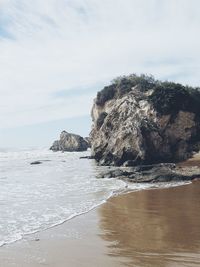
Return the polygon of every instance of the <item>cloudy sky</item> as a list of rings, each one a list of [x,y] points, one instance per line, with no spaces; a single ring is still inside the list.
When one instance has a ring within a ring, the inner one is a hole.
[[[58,136],[60,131],[64,129],[84,135],[88,135],[90,128],[90,111],[95,93],[116,76],[133,73],[142,73],[153,74],[156,78],[171,80],[196,86],[200,85],[200,14],[200,0],[33,0],[0,0],[0,147],[7,146],[47,146]]]

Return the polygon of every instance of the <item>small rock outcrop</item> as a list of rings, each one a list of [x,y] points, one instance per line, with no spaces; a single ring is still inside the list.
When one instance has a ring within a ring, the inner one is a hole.
[[[92,156],[102,165],[126,166],[126,167],[144,164],[151,164],[165,162],[178,162],[188,158],[192,155],[194,151],[198,151],[200,146],[200,89],[190,87],[175,83],[157,81],[153,77],[144,75],[138,76],[134,74],[129,76],[117,78],[112,83],[97,94],[92,110],[93,127],[90,135],[91,139],[91,144]]]
[[[52,146],[51,145],[50,150],[55,151],[66,151],[70,152],[77,151],[85,151],[88,149],[89,145],[87,141],[82,137],[78,135],[66,132],[67,131],[62,131],[62,133],[60,135],[60,139],[55,141],[54,142]]]
[[[142,165],[135,167],[124,168],[124,167],[121,168],[119,167],[115,169],[102,173],[97,177],[100,178],[115,178],[123,180],[130,182],[139,183],[152,183],[171,182],[190,181],[200,179],[200,171],[199,167],[195,166],[191,167],[183,166],[176,166],[176,164],[164,163],[163,164],[143,165]]]

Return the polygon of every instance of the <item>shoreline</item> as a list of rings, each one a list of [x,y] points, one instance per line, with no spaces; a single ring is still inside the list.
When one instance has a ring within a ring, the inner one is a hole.
[[[106,203],[114,198],[118,197],[123,196],[141,191],[152,190],[160,190],[184,186],[191,184],[194,181],[184,181],[176,182],[172,181],[171,183],[169,182],[156,183],[154,184],[146,183],[147,187],[135,189],[131,189],[128,185],[131,186],[133,183],[122,180],[126,185],[125,188],[115,192],[113,192],[113,194],[103,201],[90,209],[87,211],[77,214],[73,215],[69,218],[68,218],[61,222],[55,224],[45,229],[37,230],[34,232],[23,234],[21,238],[11,242],[0,245],[0,249],[3,247],[11,246],[20,242],[23,242],[23,240],[27,240],[31,239],[31,236],[39,235],[45,232],[61,226],[72,220],[78,218],[76,217],[84,216],[91,212],[95,211],[97,209],[101,206],[106,204]],[[144,186],[145,184],[140,183],[136,184],[142,185]]]
[[[34,232],[23,234],[21,238],[14,241],[8,242],[10,243],[5,243],[1,245],[0,244],[0,248],[8,246],[13,246],[11,245],[19,242],[23,242],[23,240],[25,240],[29,239],[29,236],[37,235],[38,234],[45,232],[54,228],[61,226],[69,221],[70,221],[78,217],[83,216],[96,209],[100,206],[106,203],[110,198],[115,197],[115,195],[112,195],[112,196],[97,205],[93,207],[87,211],[74,215],[73,215],[69,218],[68,218],[61,222],[57,223],[54,225],[48,227],[48,228],[40,230],[37,230]],[[127,193],[129,193],[128,191]]]
[[[145,248],[145,237],[141,231],[142,237],[135,243],[135,235],[131,241],[130,237],[135,230],[133,226],[140,229],[133,234],[136,235],[141,230],[138,225],[143,223],[148,227],[143,219],[143,206],[139,208],[140,202],[136,203],[138,198],[145,200],[143,204],[148,205],[148,203],[153,201],[153,207],[158,204],[154,198],[168,198],[170,202],[170,197],[174,198],[174,205],[178,200],[177,195],[181,195],[181,191],[185,194],[191,191],[200,190],[200,182],[194,182],[183,186],[173,187],[169,188],[144,190],[132,192],[112,197],[104,203],[90,211],[51,228],[34,234],[28,235],[22,240],[7,245],[0,248],[0,260],[4,267],[18,266],[23,267],[28,266],[33,267],[44,266],[55,267],[68,266],[72,267],[93,266],[106,266],[110,267],[133,266],[129,262],[132,257],[138,260],[140,258],[135,249],[125,252],[124,249],[130,249],[132,245],[136,246],[138,242],[142,242]],[[149,206],[145,211],[147,218],[151,213],[151,208]],[[138,266],[166,266],[164,265],[157,265],[150,262],[149,265],[135,265]],[[160,221],[156,227],[165,227]],[[121,247],[118,245],[122,242],[126,243]],[[151,228],[147,236],[155,229]],[[121,226],[124,224],[127,225],[125,229]],[[166,208],[171,208],[165,202]],[[143,251],[138,253],[144,253],[143,248],[139,247]],[[171,266],[182,266],[180,265],[168,265]],[[134,212],[136,217],[132,218]],[[131,244],[126,244],[129,240]],[[190,265],[194,267],[199,265]],[[149,199],[149,194],[152,198]],[[198,264],[200,264],[199,258]]]

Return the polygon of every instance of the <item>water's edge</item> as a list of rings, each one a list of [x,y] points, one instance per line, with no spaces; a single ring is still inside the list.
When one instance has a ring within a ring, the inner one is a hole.
[[[88,210],[77,214],[74,214],[60,222],[50,226],[44,229],[35,231],[22,235],[20,238],[7,243],[1,244],[0,247],[4,247],[8,245],[11,245],[18,242],[22,241],[25,237],[33,235],[37,233],[39,233],[44,232],[62,225],[71,220],[82,215],[84,215],[96,209],[107,202],[109,199],[117,197],[121,195],[124,195],[140,191],[149,190],[162,190],[171,188],[175,187],[186,186],[192,183],[191,181],[183,182],[162,183],[157,184],[143,184],[144,187],[144,185],[147,187],[145,188],[136,189],[130,188],[133,183],[125,182],[124,180],[125,185],[124,189],[119,190],[115,192],[112,192],[108,198],[104,200],[100,203],[96,205],[95,205]]]

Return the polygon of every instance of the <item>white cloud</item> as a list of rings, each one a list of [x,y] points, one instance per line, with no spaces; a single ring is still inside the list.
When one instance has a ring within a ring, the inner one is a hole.
[[[23,125],[88,114],[91,106],[95,91],[81,96],[74,91],[74,95],[64,99],[53,99],[52,95],[61,90],[75,88],[86,88],[103,81],[109,81],[112,77],[133,72],[141,73],[152,73],[158,78],[172,78],[177,81],[196,85],[200,84],[199,72],[200,64],[200,39],[199,35],[200,19],[198,12],[200,8],[200,2],[195,0],[66,0],[0,0],[0,113],[0,128]],[[1,37],[1,27],[11,38]]]

